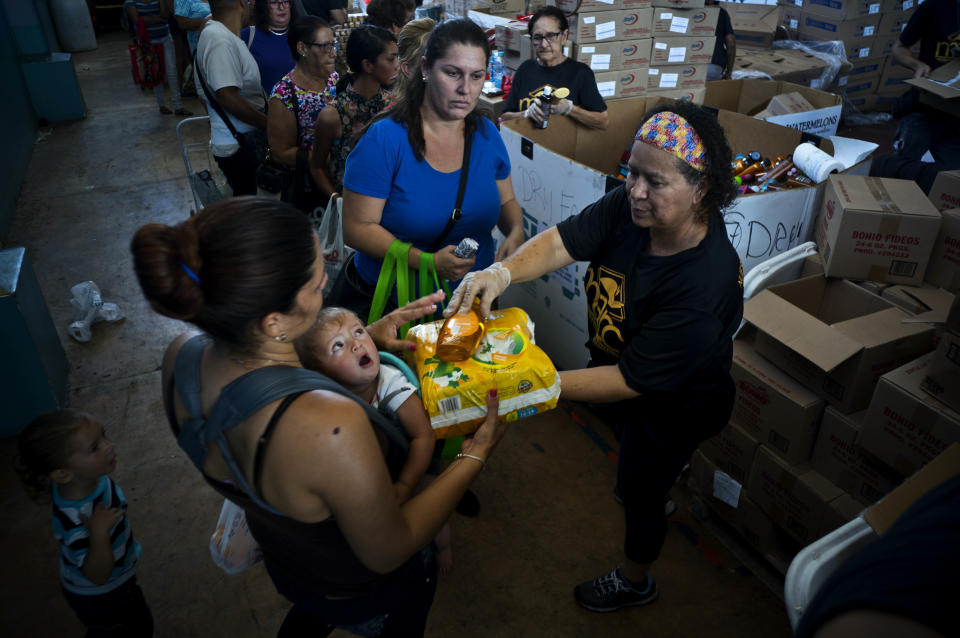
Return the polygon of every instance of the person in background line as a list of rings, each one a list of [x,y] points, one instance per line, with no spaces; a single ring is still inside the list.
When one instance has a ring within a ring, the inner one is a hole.
[[[203,30],[199,39],[195,61],[196,86],[209,106],[212,100],[216,101],[225,113],[239,136],[235,137],[227,125],[213,107],[208,107],[211,130],[211,152],[233,191],[233,195],[252,195],[256,193],[256,171],[261,160],[256,150],[258,136],[262,139],[267,123],[264,95],[256,62],[239,35],[248,18],[248,4],[246,0],[211,0],[212,18]],[[213,95],[208,95],[200,79],[201,73]]]
[[[171,9],[170,0],[125,0],[123,7],[131,27],[135,30],[139,19],[143,19],[151,43],[162,45],[163,49],[166,79],[170,89],[173,111],[165,105],[164,86],[162,82],[153,87],[160,113],[188,116],[194,113],[182,107],[177,68],[176,49],[167,24]]]
[[[398,99],[406,89],[407,84],[411,78],[420,73],[420,65],[427,39],[437,23],[433,18],[420,18],[408,22],[401,30],[397,37],[400,72],[393,90],[394,99]]]
[[[896,61],[914,71],[914,78],[926,77],[933,70],[950,61],[960,59],[960,3],[956,0],[925,0],[912,15],[894,45],[892,54]],[[907,159],[920,160],[929,149],[935,161],[955,169],[960,167],[960,129],[957,125],[957,118],[919,102],[920,89],[913,87],[902,97],[896,115],[900,117],[894,143],[897,154]],[[910,50],[918,41],[920,45],[919,57]]]
[[[396,39],[390,31],[371,25],[362,25],[353,29],[348,39],[346,55],[351,72],[339,81],[331,108],[322,110],[317,120],[314,145],[311,157],[311,173],[326,200],[333,194],[341,191],[347,158],[353,145],[355,136],[379,113],[392,105],[389,90],[398,77],[399,66]]]
[[[135,576],[141,553],[141,545],[134,539],[127,515],[127,502],[121,490],[109,476],[117,467],[117,453],[102,424],[89,415],[75,410],[61,409],[36,417],[18,437],[18,453],[15,469],[33,499],[39,499],[52,494],[54,535],[60,543],[60,578],[63,594],[80,621],[88,628],[86,636],[102,638],[149,638],[153,633],[153,618]]]
[[[731,75],[734,69],[736,57],[736,39],[729,14],[724,8],[720,6],[718,21],[715,32],[716,40],[712,59],[707,72],[707,80],[710,81],[731,79]],[[708,0],[707,5],[712,6],[719,6],[718,0]]]
[[[364,23],[382,27],[397,35],[405,25],[413,19],[417,5],[415,0],[371,0],[367,6],[367,16]]]
[[[454,293],[445,314],[468,310],[479,296],[483,315],[510,283],[531,281],[580,260],[590,262],[583,281],[588,310],[590,365],[585,369],[561,371],[562,399],[607,404],[613,425],[622,425],[615,491],[624,506],[626,525],[622,561],[614,570],[574,587],[575,601],[591,611],[605,612],[654,602],[659,592],[650,569],[659,556],[668,529],[663,499],[696,448],[727,425],[736,392],[730,373],[734,332],[739,326],[743,309],[742,267],[726,233],[722,213],[736,197],[731,171],[731,151],[715,115],[689,102],[675,101],[649,110],[631,148],[627,181],[572,217],[526,241],[510,258],[467,276]]]
[[[329,25],[337,25],[346,23],[347,11],[347,0],[296,0],[301,3],[306,14],[313,15],[325,20]]]
[[[211,11],[209,3],[205,0],[174,0],[174,10],[175,18],[180,29],[187,32],[187,38],[189,46],[191,59],[195,55],[200,32],[211,17]]]
[[[503,106],[502,121],[527,117],[538,127],[545,117],[536,96],[546,84],[554,89],[567,88],[570,94],[551,107],[551,115],[567,116],[578,123],[591,128],[607,129],[609,119],[606,105],[598,90],[593,71],[586,64],[568,58],[564,53],[569,33],[569,26],[565,13],[556,7],[543,7],[535,12],[527,25],[535,49],[536,59],[522,62],[514,77],[512,86]]]
[[[288,27],[297,17],[295,6],[288,0],[254,0],[253,7],[254,26],[242,28],[240,37],[247,45],[259,68],[262,86],[265,94],[269,95],[277,82],[295,66],[296,58],[291,55],[291,50],[288,44]]]

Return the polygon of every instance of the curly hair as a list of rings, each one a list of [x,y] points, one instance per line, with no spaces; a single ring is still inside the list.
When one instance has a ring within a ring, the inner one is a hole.
[[[690,102],[678,100],[666,103],[661,103],[647,111],[642,118],[644,123],[658,113],[668,111],[682,116],[693,128],[703,143],[706,154],[706,171],[700,172],[680,159],[676,158],[677,169],[691,185],[703,184],[705,188],[698,213],[698,221],[706,224],[711,214],[722,216],[724,210],[732,204],[737,194],[731,166],[732,154],[723,130],[713,112]]]
[[[18,447],[14,467],[31,498],[38,502],[42,502],[49,496],[51,488],[50,473],[58,469],[66,469],[70,456],[75,452],[73,438],[83,425],[99,423],[94,417],[86,413],[70,409],[59,409],[41,415],[32,420],[20,434],[17,441]]]
[[[255,0],[253,7],[253,17],[256,28],[262,31],[266,31],[270,29],[269,20],[269,4],[268,0]],[[296,2],[291,0],[288,4],[289,17],[288,26],[294,22],[298,17]]]

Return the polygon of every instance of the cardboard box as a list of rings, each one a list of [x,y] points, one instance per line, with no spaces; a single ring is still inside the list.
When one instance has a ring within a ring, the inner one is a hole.
[[[570,27],[569,32],[569,41],[579,44],[585,44],[595,42],[624,40],[623,27],[624,18],[629,12],[620,10],[618,11],[605,11],[583,12],[569,18]],[[652,15],[652,9],[642,9],[639,13]]]
[[[649,90],[644,94],[649,98],[662,98],[689,101],[698,104],[703,104],[703,100],[705,92],[705,88],[701,87],[700,88],[668,90]]]
[[[923,0],[881,0],[881,13],[885,15],[892,13],[904,13],[908,15],[912,15],[912,13]]]
[[[731,2],[725,2],[720,5],[729,12],[737,47],[766,49],[770,47],[775,37],[776,29],[781,23],[780,7],[760,4],[743,4]]]
[[[791,4],[788,6],[780,6],[781,12],[780,26],[787,30],[792,39],[796,39],[798,32],[802,12],[800,8]]]
[[[960,170],[954,170],[952,171],[941,171],[936,178],[928,196],[930,200],[939,211],[950,209],[960,208]]]
[[[830,18],[811,13],[804,9],[798,31],[802,38],[814,40],[842,40],[849,50],[870,46],[876,34],[876,29],[879,24],[880,14],[858,17],[846,20]]]
[[[512,18],[526,13],[526,4],[525,0],[472,0],[471,5],[471,9],[495,15],[505,15]]]
[[[787,114],[763,118],[768,122],[795,129],[799,131],[824,136],[835,135],[840,120],[842,108],[842,99],[837,95],[787,82],[772,82],[764,80],[728,80],[708,82],[704,104],[744,114],[754,115],[769,105],[770,101],[781,95],[791,93],[799,94],[814,109],[801,113]]]
[[[845,413],[858,411],[868,406],[879,376],[932,349],[933,328],[925,324],[901,323],[909,315],[883,299],[846,280],[828,279],[818,275],[770,287],[745,302],[744,318],[759,329],[754,344],[758,353]]]
[[[483,116],[495,122],[498,120],[502,113],[504,101],[504,96],[502,95],[491,97],[481,94],[478,101],[477,110]]]
[[[727,474],[698,450],[691,456],[690,469],[690,482],[696,491],[704,497],[713,511],[720,514],[723,519],[730,525],[735,525],[738,519],[738,510],[745,493],[745,489],[743,484]]]
[[[529,37],[528,27],[527,23],[513,20],[503,24],[497,24],[494,29],[495,33],[495,40],[497,48],[505,51],[507,50],[520,51],[522,45],[520,41],[523,36]]]
[[[857,85],[865,80],[873,79],[878,80],[882,75],[886,61],[886,56],[875,55],[864,58],[858,58],[850,61],[852,66],[849,70],[841,72],[832,86],[832,88],[838,91],[842,91],[850,85]]]
[[[925,495],[947,481],[960,474],[960,446],[954,443],[941,453],[914,475],[906,479],[902,484],[879,503],[864,512],[863,518],[878,534],[883,535],[913,505]]]
[[[719,9],[714,7],[699,9],[692,9],[672,10],[660,8],[654,8],[652,17],[653,21],[652,33],[653,37],[688,36],[710,37],[715,35],[719,13]]]
[[[914,71],[898,62],[891,56],[886,56],[886,61],[881,76],[881,80],[884,84],[891,79],[900,79],[905,80],[913,77]]]
[[[746,483],[754,457],[760,441],[735,423],[731,422],[717,435],[706,440],[700,445],[699,450],[720,469],[737,481],[742,484]]]
[[[945,318],[955,298],[953,294],[938,287],[927,284],[919,286],[912,286],[896,285],[887,287],[882,291],[881,296],[912,315],[925,315],[932,312],[937,316]]]
[[[652,24],[654,12],[658,10],[652,9],[638,9],[625,11],[620,15],[622,30],[622,40],[626,40],[631,41],[641,39],[646,39],[652,37]]]
[[[943,333],[939,344],[930,362],[926,377],[922,384],[922,389],[932,396],[937,398],[955,411],[960,410],[960,335],[948,330]],[[960,416],[954,411],[954,416],[958,426],[960,426]],[[957,432],[957,440],[960,440],[960,432]]]
[[[847,493],[844,493],[829,503],[825,512],[821,532],[821,536],[825,536],[857,517],[864,511],[864,504],[860,503]]]
[[[651,60],[650,67],[682,65],[702,65],[710,64],[713,54],[714,46],[716,41],[716,37],[656,37],[652,39]]]
[[[877,101],[878,96],[874,94],[870,95],[863,95],[846,98],[846,102],[861,112],[866,113],[878,110]]]
[[[608,102],[609,127],[605,130],[587,129],[565,118],[551,118],[548,129],[534,129],[527,118],[505,122],[500,130],[514,174],[516,198],[523,210],[523,226],[527,237],[532,236],[581,211],[606,193],[607,175],[618,173],[620,155],[628,149],[647,109],[660,100],[636,98]],[[582,283],[587,264],[576,263],[533,281],[511,286],[501,298],[504,305],[523,307],[538,325],[537,342],[560,369],[584,368],[589,358],[587,349],[587,311]],[[807,187],[772,193],[757,194],[738,199],[725,214],[726,230],[746,272],[770,257],[809,240],[823,187]],[[756,150],[766,157],[790,154],[803,138],[800,132],[743,115],[721,110],[716,114],[731,147]],[[847,172],[866,174],[870,161],[869,157]],[[823,138],[816,143],[827,152],[833,153],[832,142]],[[691,89],[685,93],[695,94],[701,89]]]
[[[823,274],[823,267],[822,260],[819,253],[814,253],[805,258],[799,279],[815,274]]]
[[[899,39],[899,35],[895,34],[882,34],[877,36],[874,41],[872,49],[875,55],[891,56],[895,42]]]
[[[881,77],[881,79],[877,82],[876,87],[877,92],[886,94],[891,93],[901,94],[910,88],[906,83],[906,79],[895,77]]]
[[[701,88],[705,87],[708,64],[701,65],[691,65],[656,67],[650,67],[647,71],[647,81],[646,88],[650,90],[674,90],[681,89],[685,90]],[[638,76],[643,73],[640,69]]]
[[[752,342],[754,332],[751,328],[745,337],[735,340],[731,373],[737,390],[731,419],[754,437],[775,451],[788,461],[795,464],[810,458],[825,405],[821,398],[772,364],[757,353]]]
[[[960,415],[920,388],[929,372],[933,353],[928,353],[882,376],[870,404],[857,444],[869,453],[901,474],[910,475],[935,457],[952,443],[960,441]]]
[[[960,117],[960,87],[960,59],[945,64],[931,71],[927,78],[910,79],[906,82],[921,89],[921,102],[952,115]]]
[[[629,69],[648,68],[650,65],[652,46],[652,38],[645,38],[643,39],[621,42],[621,52],[620,56],[622,68]]]
[[[910,19],[912,12],[892,11],[894,12],[883,12],[880,22],[877,29],[877,34],[886,36],[891,35],[899,36]]]
[[[762,445],[757,452],[747,489],[748,496],[778,525],[800,543],[807,544],[821,537],[825,531],[824,527],[836,520],[827,511],[830,503],[844,494],[841,489],[810,468],[809,464],[794,466],[786,462]]]
[[[914,181],[882,178],[866,178],[831,175],[826,184],[823,206],[816,227],[816,238],[827,276],[918,285],[922,282],[929,257],[941,223],[939,214]]]
[[[773,80],[786,81],[806,86],[812,86],[823,74],[828,66],[826,61],[798,50],[780,49],[773,51],[765,51],[746,49],[742,51],[738,50],[735,69],[745,71],[758,71],[770,76]]]
[[[941,228],[932,252],[925,276],[925,281],[954,293],[960,293],[960,209],[943,210]]]
[[[619,41],[611,41],[575,45],[577,60],[587,65],[595,72],[602,72],[622,69],[624,65],[623,59],[624,43]],[[647,58],[649,63],[649,51],[650,43],[649,39],[641,42],[646,42]]]
[[[556,6],[568,14],[604,11],[623,10],[644,9],[652,7],[652,0],[602,0],[547,0],[547,6]],[[530,13],[534,12],[531,8]]]
[[[856,446],[856,441],[862,428],[866,410],[850,415],[845,415],[829,406],[825,411],[811,461],[812,468],[862,503],[870,506],[899,485],[903,477]]]
[[[876,93],[879,78],[866,78],[849,84],[842,89],[842,94],[846,97],[855,97],[863,95],[870,95]]]
[[[600,95],[605,99],[628,97],[642,97],[647,91],[648,86],[647,75],[647,69],[626,69],[595,73],[595,78]]]
[[[881,0],[807,0],[804,4],[803,8],[805,12],[838,21],[851,20],[865,16],[880,15],[881,11]]]
[[[767,117],[800,113],[805,113],[816,109],[810,102],[805,99],[801,93],[797,91],[787,93],[783,93],[772,97],[764,111],[768,114]]]
[[[679,9],[688,9],[705,8],[705,0],[653,0],[653,6],[662,8],[665,7]]]

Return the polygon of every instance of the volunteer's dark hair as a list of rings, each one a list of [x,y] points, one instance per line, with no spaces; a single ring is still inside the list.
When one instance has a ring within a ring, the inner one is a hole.
[[[76,450],[72,449],[71,440],[75,433],[84,425],[98,422],[95,418],[86,413],[70,409],[59,409],[38,416],[32,420],[20,434],[17,441],[17,454],[14,464],[14,468],[31,498],[37,501],[43,501],[50,494],[51,482],[49,474],[55,470],[65,468],[70,457]]]
[[[254,330],[261,319],[272,312],[291,313],[296,306],[296,294],[314,275],[315,249],[315,231],[309,218],[290,204],[267,198],[249,196],[223,199],[210,205],[188,219],[174,226],[156,223],[144,225],[136,233],[131,244],[134,266],[142,291],[154,310],[166,316],[191,322],[205,332],[243,352],[255,347]]]
[[[460,44],[479,48],[484,52],[484,61],[489,61],[490,47],[486,34],[478,25],[468,19],[457,19],[438,24],[429,35],[424,51],[424,65],[420,72],[430,70],[436,62],[444,56],[452,46]],[[425,152],[425,143],[420,109],[426,93],[426,83],[421,74],[417,72],[406,84],[397,102],[393,108],[383,112],[371,121],[371,124],[385,117],[390,117],[407,128],[409,142],[417,160],[422,162]],[[472,135],[478,129],[480,116],[475,109],[465,117],[465,135]],[[369,125],[358,137],[369,128]]]
[[[531,17],[528,23],[528,33],[532,36],[535,23],[542,17],[552,17],[557,19],[559,23],[561,32],[569,30],[569,24],[565,13],[560,9],[554,6],[545,6],[537,10]]]
[[[315,34],[318,29],[325,28],[330,29],[329,24],[321,18],[311,15],[306,15],[291,21],[287,35],[287,42],[292,56],[294,60],[298,60],[302,57],[297,50],[297,44],[300,42],[313,42]]]
[[[349,36],[346,47],[346,58],[350,71],[341,78],[336,86],[338,95],[363,72],[362,62],[365,60],[375,64],[379,56],[386,50],[388,43],[392,42],[397,43],[397,37],[387,29],[374,25],[366,24],[357,27],[352,30]]]
[[[416,10],[417,5],[415,0],[369,0],[366,11],[367,15],[366,23],[388,29],[395,27],[399,29],[405,25],[408,15]]]
[[[270,28],[269,21],[269,0],[255,0],[253,8],[254,23],[258,30],[266,31]],[[298,14],[295,1],[291,0],[288,4],[289,18],[289,24],[291,24],[298,18]]]
[[[657,113],[667,111],[673,112],[685,118],[694,129],[703,143],[707,159],[707,169],[702,173],[677,157],[676,161],[678,170],[692,186],[705,181],[705,189],[698,217],[702,222],[706,222],[711,214],[722,215],[723,211],[732,204],[737,194],[731,166],[732,154],[723,130],[714,113],[688,101],[677,101],[661,103],[647,111],[642,120],[644,122]]]

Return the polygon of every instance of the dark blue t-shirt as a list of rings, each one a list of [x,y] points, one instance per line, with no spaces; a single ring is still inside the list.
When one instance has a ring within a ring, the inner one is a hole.
[[[386,200],[380,224],[399,239],[409,242],[421,250],[429,250],[446,225],[456,202],[461,170],[443,173],[434,169],[426,160],[418,161],[408,140],[408,132],[405,126],[388,117],[372,125],[347,158],[344,188],[367,196]],[[482,269],[493,263],[494,243],[491,233],[500,217],[500,197],[496,181],[510,177],[510,162],[505,146],[494,124],[485,118],[479,118],[479,125],[473,136],[468,176],[461,216],[444,243],[455,246],[466,236],[479,242],[474,270]],[[382,262],[357,251],[355,259],[358,271],[362,278],[373,285],[377,280]]]
[[[249,32],[251,28],[255,29],[253,41],[249,46],[250,51],[255,60],[260,71],[261,81],[265,94],[269,96],[277,82],[287,73],[292,70],[296,63],[291,54],[288,44],[286,32],[280,35],[252,27],[244,27],[241,32],[241,38],[245,44],[250,43]]]

